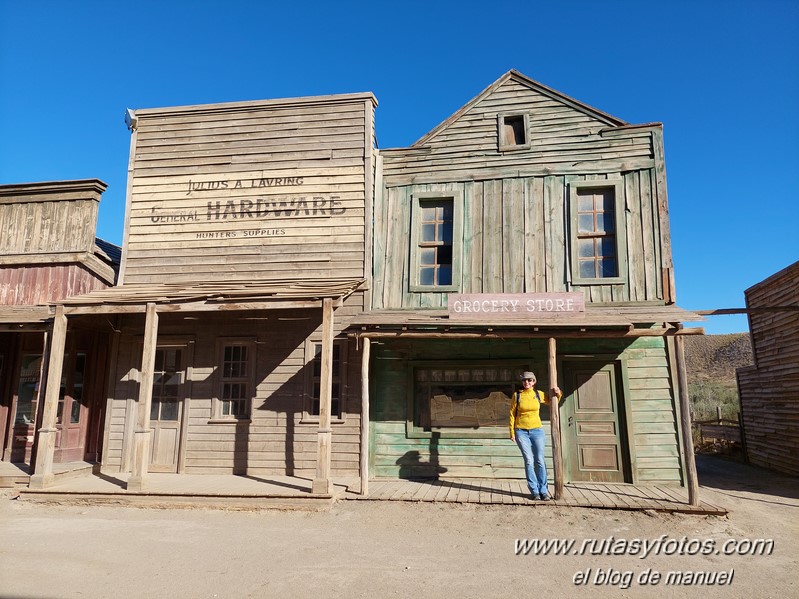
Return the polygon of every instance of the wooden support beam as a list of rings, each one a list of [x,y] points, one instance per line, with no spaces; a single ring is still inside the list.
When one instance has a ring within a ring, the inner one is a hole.
[[[638,329],[573,330],[561,329],[556,330],[502,331],[492,330],[488,332],[415,331],[406,329],[395,331],[388,330],[372,331],[362,331],[350,333],[350,336],[356,336],[362,339],[371,338],[389,339],[394,338],[421,339],[488,339],[533,338],[550,338],[554,335],[558,338],[614,338],[683,336],[688,335],[704,335],[705,331],[701,327],[682,329],[675,327],[668,328]]]
[[[146,492],[148,487],[148,472],[150,459],[151,443],[150,416],[158,331],[158,316],[154,302],[147,304],[143,347],[137,408],[136,428],[134,432],[134,450],[132,471],[126,487],[128,491]]]
[[[317,494],[330,494],[332,490],[331,477],[332,449],[331,409],[332,399],[333,328],[333,301],[329,298],[325,298],[322,303],[323,321],[320,384],[320,405],[316,475],[312,485],[312,493]]]
[[[370,401],[369,390],[369,380],[370,352],[371,340],[367,338],[363,340],[361,372],[361,399],[362,403],[361,416],[360,459],[360,494],[368,497],[368,490],[369,468],[368,464],[370,437],[370,426],[369,405]]]
[[[34,470],[29,482],[29,488],[34,489],[43,489],[51,485],[54,479],[53,470],[53,460],[57,430],[56,428],[57,412],[64,359],[64,354],[67,329],[67,318],[64,313],[63,306],[59,305],[56,309],[50,341],[47,371],[47,377],[45,382],[44,405],[38,437]]]
[[[674,339],[677,367],[677,373],[681,414],[681,419],[683,447],[686,471],[686,484],[688,488],[689,502],[691,506],[699,506],[698,479],[696,467],[692,434],[690,403],[688,390],[687,373],[684,351],[684,340],[681,336]]]
[[[555,480],[554,485],[555,491],[554,498],[557,500],[562,498],[564,485],[562,461],[561,440],[560,422],[559,417],[559,404],[557,396],[553,394],[551,401],[550,419],[552,443],[553,467]],[[557,349],[555,338],[549,338],[548,343],[548,369],[550,392],[553,387],[558,386],[558,379],[556,359]]]

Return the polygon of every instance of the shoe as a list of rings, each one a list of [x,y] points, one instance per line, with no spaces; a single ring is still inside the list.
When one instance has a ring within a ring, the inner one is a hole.
[[[549,494],[545,494],[541,496],[540,495],[540,500],[543,501],[550,501],[553,499]]]
[[[530,498],[534,501],[538,501],[542,499],[541,498],[538,494],[531,494]]]

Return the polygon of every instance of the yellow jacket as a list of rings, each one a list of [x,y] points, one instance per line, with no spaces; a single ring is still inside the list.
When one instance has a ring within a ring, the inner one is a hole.
[[[513,394],[513,399],[510,410],[509,423],[510,433],[513,437],[516,428],[525,429],[530,429],[539,428],[543,425],[540,417],[540,403],[549,404],[550,401],[544,392],[530,388],[520,391]],[[517,399],[518,401],[518,412],[517,409]]]

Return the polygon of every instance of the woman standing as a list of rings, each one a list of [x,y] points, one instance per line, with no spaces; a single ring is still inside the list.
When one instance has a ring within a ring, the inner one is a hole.
[[[554,405],[557,410],[557,401],[563,396],[559,387],[553,387],[550,399],[544,392],[535,390],[536,377],[533,372],[526,371],[521,374],[523,391],[514,393],[509,419],[510,439],[516,442],[521,451],[525,466],[526,480],[533,500],[550,501],[551,497],[548,492],[546,467],[544,457],[545,434],[540,416],[540,404],[549,403],[551,398],[555,398]]]

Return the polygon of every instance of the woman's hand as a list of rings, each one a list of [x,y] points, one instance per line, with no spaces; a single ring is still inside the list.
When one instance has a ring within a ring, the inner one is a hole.
[[[557,386],[556,386],[552,388],[552,394],[554,398],[560,399],[562,395],[562,393],[561,389]]]

